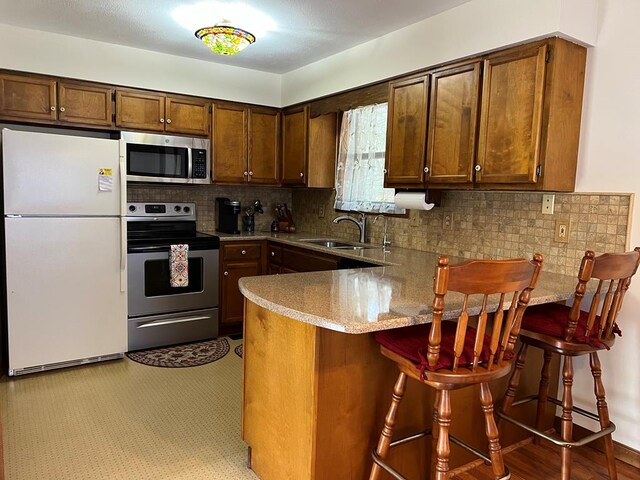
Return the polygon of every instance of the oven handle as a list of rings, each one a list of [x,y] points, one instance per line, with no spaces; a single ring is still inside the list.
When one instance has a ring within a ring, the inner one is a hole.
[[[181,318],[170,320],[159,320],[151,321],[141,325],[140,325],[135,328],[144,328],[174,324],[188,322],[203,320],[206,320],[212,318],[209,316],[198,316],[194,317]]]

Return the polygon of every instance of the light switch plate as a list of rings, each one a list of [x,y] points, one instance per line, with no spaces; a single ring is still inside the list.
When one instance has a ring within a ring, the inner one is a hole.
[[[556,220],[555,225],[555,230],[554,241],[562,243],[569,243],[570,231],[571,225],[569,219],[564,220]]]

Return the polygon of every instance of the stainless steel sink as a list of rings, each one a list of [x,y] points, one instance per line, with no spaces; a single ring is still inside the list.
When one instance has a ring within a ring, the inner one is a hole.
[[[319,239],[304,239],[299,241],[303,242],[308,243],[329,248],[349,250],[358,250],[370,248],[375,248],[375,247],[363,245],[355,243],[341,241],[337,240]]]

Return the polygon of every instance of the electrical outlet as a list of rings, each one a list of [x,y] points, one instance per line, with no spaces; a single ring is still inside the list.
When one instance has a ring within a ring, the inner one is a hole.
[[[567,243],[569,242],[570,230],[570,220],[556,220],[555,227],[555,232],[554,239],[556,242]]]
[[[555,195],[553,194],[544,194],[542,197],[542,214],[553,214],[554,212]]]
[[[453,222],[452,213],[450,212],[443,212],[443,220],[442,229],[445,230],[452,230],[453,228]]]
[[[324,218],[325,216],[325,208],[324,204],[320,204],[318,207],[318,217],[320,218]]]

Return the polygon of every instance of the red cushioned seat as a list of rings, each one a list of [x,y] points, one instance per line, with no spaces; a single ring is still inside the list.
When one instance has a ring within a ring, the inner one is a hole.
[[[564,338],[564,332],[569,320],[570,307],[560,304],[551,303],[529,307],[525,312],[522,322],[522,329],[559,338]],[[588,312],[581,311],[574,336],[573,341],[577,343],[584,343],[589,344],[598,348],[610,348],[597,338],[597,330],[600,316],[596,317],[596,319],[589,335],[587,335]],[[612,331],[621,337],[622,333],[615,323]]]
[[[445,321],[441,323],[442,329],[439,359],[435,367],[428,366],[427,359],[428,338],[431,324],[424,324],[377,332],[375,334],[376,341],[380,344],[399,355],[413,362],[420,369],[425,368],[432,371],[443,369],[452,369],[454,360],[454,345],[457,322]],[[459,360],[459,367],[467,366],[473,364],[473,357],[476,329],[468,326],[466,334],[463,351]],[[480,363],[489,361],[490,336],[485,335],[480,359]]]

